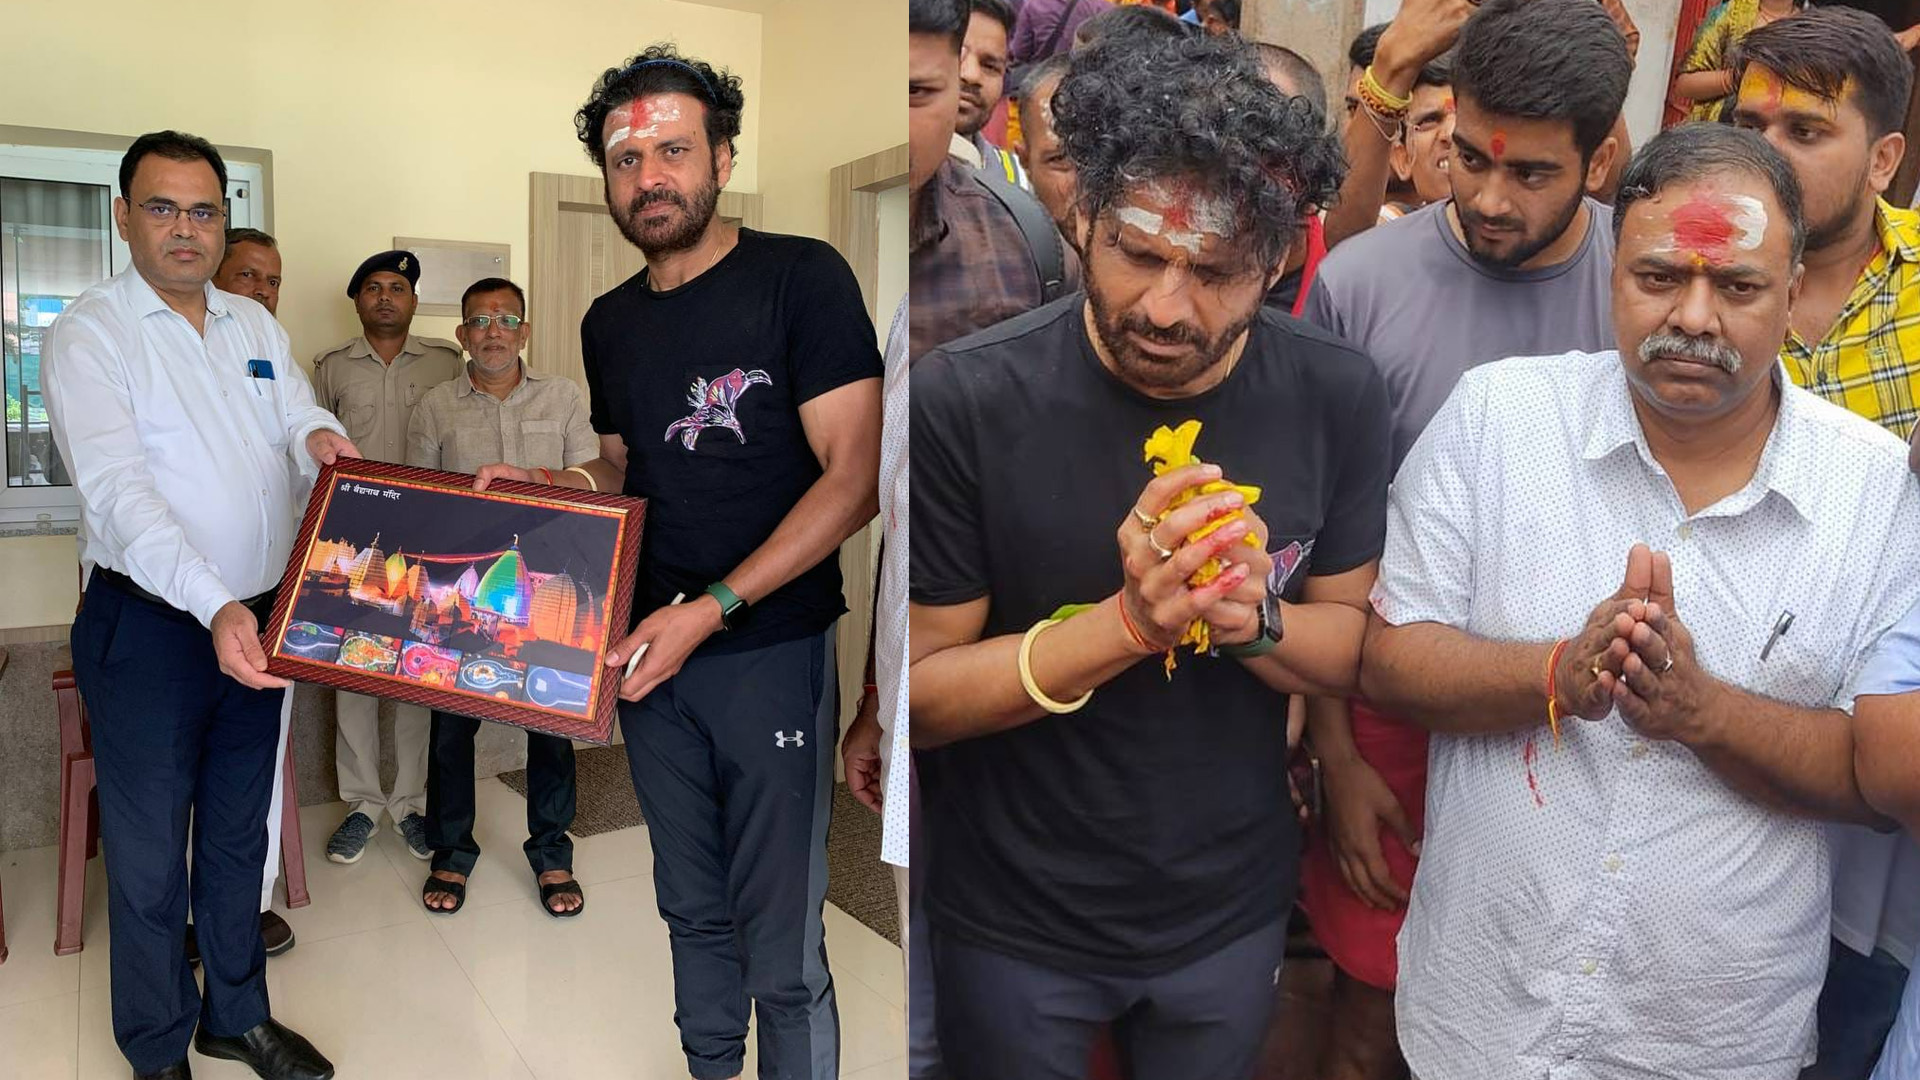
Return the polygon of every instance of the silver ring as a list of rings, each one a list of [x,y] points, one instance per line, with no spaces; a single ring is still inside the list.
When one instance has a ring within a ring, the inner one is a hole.
[[[1158,542],[1150,528],[1145,534],[1150,546],[1163,561],[1170,559],[1174,553],[1171,549],[1165,548]]]
[[[1137,505],[1131,508],[1131,513],[1144,530],[1150,532],[1158,522],[1158,519],[1142,510]]]
[[[1663,667],[1656,673],[1663,674],[1670,670],[1674,665],[1674,660],[1671,652],[1666,659]]]

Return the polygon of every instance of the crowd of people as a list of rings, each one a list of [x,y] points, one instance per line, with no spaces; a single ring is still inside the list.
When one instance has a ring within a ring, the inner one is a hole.
[[[274,236],[225,226],[225,162],[208,140],[171,130],[140,136],[124,155],[113,213],[132,265],[78,297],[46,332],[43,376],[54,436],[82,501],[88,582],[72,636],[74,669],[91,721],[108,889],[113,1034],[137,1077],[188,1078],[188,1046],[278,1080],[326,1080],[335,1070],[323,1052],[275,1018],[265,960],[295,946],[290,926],[271,912],[280,779],[292,706],[287,681],[269,673],[260,638],[319,468],[355,456],[471,475],[477,491],[503,478],[649,499],[631,626],[613,627],[604,661],[619,677],[619,719],[654,858],[653,884],[670,942],[676,1020],[689,1074],[700,1080],[740,1077],[752,1019],[761,1076],[828,1080],[840,1074],[839,1015],[824,942],[826,835],[838,754],[857,798],[887,815],[885,856],[905,866],[905,784],[890,780],[891,746],[903,738],[905,338],[897,321],[886,407],[897,415],[883,455],[881,349],[852,269],[826,242],[730,225],[715,214],[745,110],[740,77],[658,44],[600,74],[571,128],[604,180],[609,213],[646,268],[593,302],[581,328],[587,389],[524,363],[533,314],[525,290],[504,277],[475,281],[461,298],[457,343],[413,335],[422,265],[410,250],[373,254],[345,281],[363,333],[317,357],[310,377],[276,318],[284,264]],[[396,780],[382,790],[376,699],[337,694],[339,793],[348,810],[326,847],[333,862],[359,860],[384,816],[414,856],[429,861],[421,903],[438,917],[459,913],[481,852],[475,838],[475,718],[403,707],[394,714]],[[841,746],[833,626],[846,610],[837,550],[884,506],[900,529],[880,595],[895,605],[876,635],[897,660],[871,656],[860,715]],[[557,919],[580,915],[588,899],[573,871],[574,751],[568,739],[528,732],[528,858],[542,909]],[[702,389],[747,369],[756,377],[723,415],[700,409]]]
[[[1623,115],[1640,35],[1618,0],[1411,0],[1351,43],[1349,71],[1317,72],[1283,36],[1248,40],[1232,0],[1114,5],[1102,0],[910,0],[912,496],[909,686],[916,806],[909,1069],[918,1080],[1247,1077],[1277,1057],[1311,1080],[1710,1077],[1732,1080],[1907,1080],[1920,1076],[1920,766],[1920,481],[1920,214],[1888,200],[1906,147],[1914,35],[1854,8],[1733,0],[1714,11],[1676,85],[1696,114],[1632,147]],[[1275,1040],[1291,933],[1306,927],[1334,967],[1316,1058]]]

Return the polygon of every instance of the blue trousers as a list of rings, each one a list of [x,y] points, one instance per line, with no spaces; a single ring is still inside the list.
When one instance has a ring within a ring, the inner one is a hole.
[[[475,738],[482,720],[435,710],[431,715],[431,737],[427,782],[426,841],[434,852],[430,868],[471,876],[481,850],[473,833],[477,812],[475,785]],[[575,818],[577,796],[574,747],[567,738],[527,731],[528,777],[527,817],[529,837],[522,847],[535,874],[572,868],[572,838],[566,833]]]
[[[1883,949],[1868,957],[1833,939],[1830,944],[1830,967],[1817,1004],[1818,1059],[1801,1074],[1801,1080],[1868,1080],[1897,1017],[1909,970]]]
[[[760,1077],[770,1080],[835,1080],[839,1064],[838,1012],[825,951],[822,912],[827,885],[826,845],[838,731],[833,639],[832,632],[733,654],[694,657],[639,703],[621,702],[620,715],[633,781],[650,832],[659,912],[669,926],[678,1028],[694,1080],[721,1080],[741,1073],[750,1005],[757,1015]]]
[[[153,1072],[184,1059],[196,1022],[220,1037],[242,1034],[270,1016],[258,906],[283,690],[250,691],[219,671],[209,632],[188,614],[130,595],[95,574],[71,634],[74,671],[91,723],[108,892],[113,1028],[119,1046],[136,1072]],[[184,940],[190,900],[206,983],[204,1000],[186,958]],[[194,855],[190,876],[185,859],[189,841]]]
[[[932,942],[940,1048],[947,1074],[958,1080],[1083,1080],[1097,1038],[1110,1026],[1127,1075],[1135,1080],[1248,1080],[1253,1076],[1274,1010],[1286,938],[1285,918],[1276,921],[1182,968],[1154,976],[1128,977],[1076,973],[1055,969],[962,942],[934,927]]]

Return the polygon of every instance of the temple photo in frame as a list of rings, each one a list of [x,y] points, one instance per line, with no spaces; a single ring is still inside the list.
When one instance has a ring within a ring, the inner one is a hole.
[[[620,672],[600,660],[627,629],[645,500],[534,484],[499,482],[477,494],[471,476],[363,460],[346,460],[324,469],[316,484],[263,641],[271,674],[603,744],[609,741]]]

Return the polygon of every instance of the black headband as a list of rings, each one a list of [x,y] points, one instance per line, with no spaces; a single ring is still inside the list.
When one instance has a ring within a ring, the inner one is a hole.
[[[639,61],[623,70],[622,75],[651,66],[670,66],[680,68],[694,75],[706,93],[706,98],[709,104],[718,104],[717,94],[711,84],[704,75],[691,65],[681,60],[661,58]]]

